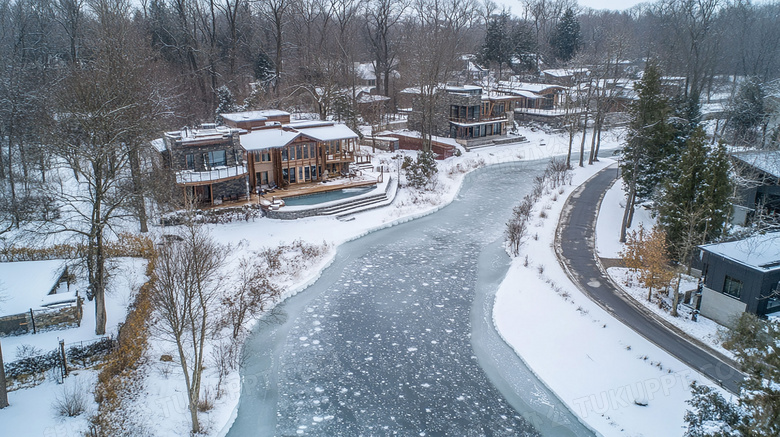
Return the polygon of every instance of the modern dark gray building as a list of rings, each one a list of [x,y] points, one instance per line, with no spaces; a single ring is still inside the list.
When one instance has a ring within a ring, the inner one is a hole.
[[[767,233],[732,242],[710,244],[700,246],[704,287],[701,299],[701,314],[728,326],[742,313],[746,311],[761,316],[780,311],[780,297],[778,287],[780,280],[780,233]]]

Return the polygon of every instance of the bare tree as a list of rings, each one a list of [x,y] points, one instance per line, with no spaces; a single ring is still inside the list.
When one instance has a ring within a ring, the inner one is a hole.
[[[216,242],[205,230],[194,225],[187,225],[180,234],[181,240],[170,242],[159,249],[155,267],[157,280],[151,290],[150,300],[160,321],[155,327],[159,333],[176,344],[181,368],[184,376],[188,399],[192,434],[200,432],[198,414],[206,341],[213,333],[218,321],[216,308],[223,291],[220,286],[221,278],[220,274],[225,262],[226,248]]]
[[[0,410],[10,405],[9,404],[7,394],[6,379],[3,360],[2,348],[0,343]]]
[[[280,289],[269,281],[271,273],[268,263],[263,262],[260,254],[254,253],[239,260],[238,265],[231,276],[238,279],[233,292],[224,294],[220,300],[224,309],[223,313],[225,320],[232,330],[232,336],[234,340],[238,339],[244,328],[244,324],[249,318],[257,315],[264,311],[266,305],[279,295]]]
[[[123,0],[97,0],[91,5],[98,21],[98,37],[93,48],[97,55],[92,61],[72,66],[56,95],[57,119],[57,134],[50,137],[61,167],[57,196],[61,204],[62,216],[52,224],[51,232],[68,233],[81,237],[84,241],[89,283],[89,296],[95,300],[96,322],[96,334],[105,335],[106,316],[105,295],[107,283],[105,241],[111,237],[113,225],[123,219],[134,216],[138,200],[133,181],[133,157],[139,147],[154,134],[160,118],[165,112],[165,100],[149,80],[144,60],[132,45],[133,39],[129,19],[125,16],[129,5]]]

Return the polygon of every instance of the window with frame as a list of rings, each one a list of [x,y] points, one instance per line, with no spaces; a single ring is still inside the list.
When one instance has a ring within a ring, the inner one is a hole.
[[[740,298],[743,288],[743,282],[739,280],[733,278],[727,275],[724,282],[723,293],[736,298]]]
[[[271,156],[269,151],[263,151],[261,155],[261,162],[270,162],[271,160]]]
[[[211,167],[225,166],[227,162],[226,159],[226,150],[218,150],[216,151],[212,151],[208,152],[208,161]]]
[[[195,168],[195,161],[194,154],[187,154],[186,157],[186,169],[190,170],[194,170]]]
[[[283,147],[281,153],[281,157],[282,161],[288,161],[288,149],[287,147]]]

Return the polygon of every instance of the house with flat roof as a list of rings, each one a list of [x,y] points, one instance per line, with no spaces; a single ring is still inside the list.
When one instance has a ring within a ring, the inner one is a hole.
[[[751,211],[762,208],[769,214],[780,216],[780,151],[752,150],[748,151],[736,152],[731,154],[732,160],[740,176],[741,180],[745,182],[738,189],[735,206]]]
[[[226,126],[240,129],[251,130],[265,127],[290,123],[291,119],[291,114],[285,111],[273,109],[260,110],[231,113],[224,113],[219,115]]]
[[[240,129],[212,124],[202,124],[198,129],[185,128],[177,131],[166,132],[161,141],[153,142],[161,153],[166,164],[175,174],[177,186],[181,188],[185,202],[192,201],[198,204],[219,204],[225,201],[248,197],[247,172],[244,150],[239,141]]]
[[[700,304],[700,310],[703,315],[726,325],[731,325],[742,312],[749,312],[763,317],[780,310],[780,298],[778,287],[780,280],[780,233],[767,233],[736,241],[710,244],[699,246],[702,265],[703,286]]]
[[[507,130],[507,126],[511,121],[511,103],[502,98],[492,98],[483,92],[483,87],[472,85],[447,85],[435,91],[439,94],[434,114],[434,135],[450,137],[465,145],[505,135]],[[419,98],[412,101],[412,110],[409,116],[409,128],[419,131],[422,125],[422,105]]]

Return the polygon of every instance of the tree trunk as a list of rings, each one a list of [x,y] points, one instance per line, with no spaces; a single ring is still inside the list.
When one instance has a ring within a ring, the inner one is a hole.
[[[583,132],[581,141],[580,148],[579,167],[584,167],[584,161],[585,145],[587,130],[587,126],[589,115],[589,111],[586,109],[584,120]]]
[[[633,215],[629,212],[633,210],[633,205],[635,194],[635,189],[632,185],[629,194],[627,198],[626,209],[625,207],[620,233],[620,242],[625,244],[626,240],[627,227],[630,227],[631,216]]]
[[[98,227],[95,243],[95,282],[93,288],[95,299],[95,304],[96,326],[95,331],[96,335],[105,335],[106,329],[105,283],[105,257],[103,245],[103,232],[102,227]]]
[[[4,369],[4,364],[1,343],[0,346],[0,410],[10,405],[9,404],[7,394],[6,379]]]
[[[588,165],[592,165],[594,161],[596,141],[596,135],[598,130],[600,115],[599,111],[597,109],[594,119],[594,125],[592,133],[590,149],[589,156]]]
[[[129,152],[129,157],[133,187],[133,196],[136,212],[138,216],[140,227],[140,232],[144,233],[148,232],[147,214],[146,211],[143,193],[144,192],[140,167],[140,162],[138,154],[138,149],[133,146]]]
[[[673,295],[673,299],[671,313],[672,317],[678,317],[678,313],[677,309],[679,302],[679,292],[682,273],[679,271],[676,285],[674,289]]]

